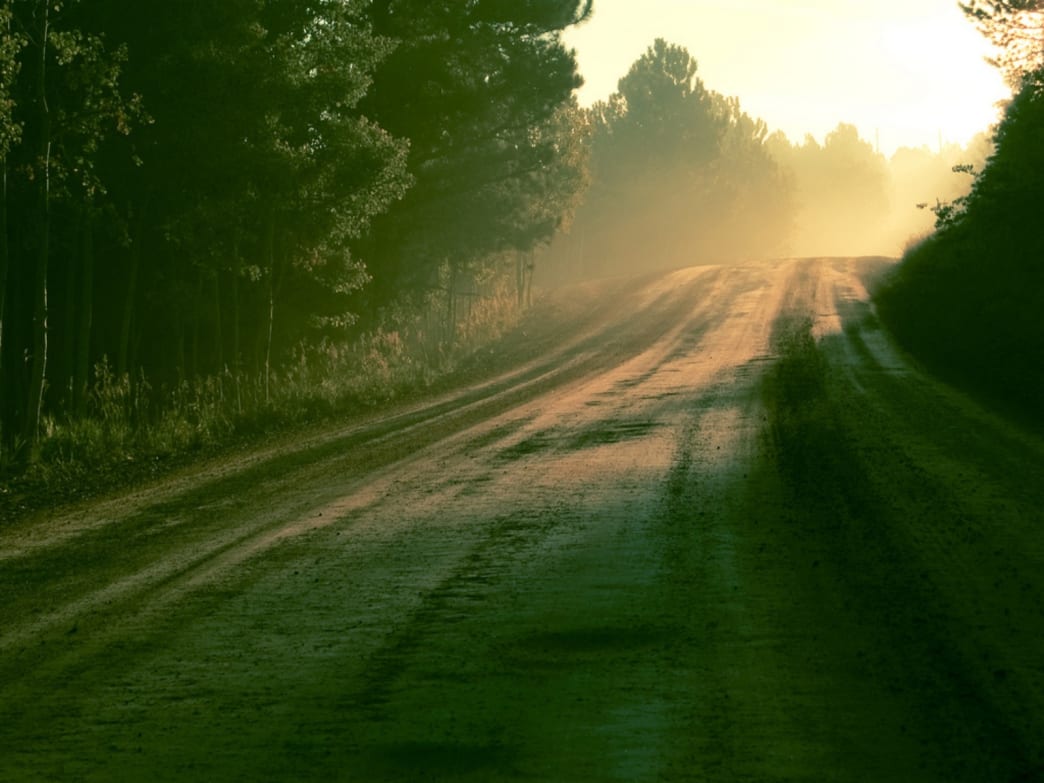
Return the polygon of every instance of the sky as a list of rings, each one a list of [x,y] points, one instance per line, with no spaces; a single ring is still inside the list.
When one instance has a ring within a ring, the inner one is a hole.
[[[959,9],[956,0],[642,0],[595,0],[593,19],[565,33],[566,44],[575,48],[586,83],[578,95],[583,106],[614,93],[617,82],[657,37],[683,46],[699,61],[699,75],[708,89],[739,98],[742,109],[799,143],[808,132],[820,141],[841,121],[856,125],[865,139],[877,143],[887,156],[900,146],[938,146],[940,140],[963,144],[997,120],[997,102],[1011,96],[999,72],[983,60],[990,53],[987,43]]]

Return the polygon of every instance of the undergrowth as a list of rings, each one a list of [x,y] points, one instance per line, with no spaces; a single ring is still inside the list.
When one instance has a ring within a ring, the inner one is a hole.
[[[901,345],[936,374],[980,397],[983,401],[1032,427],[1044,432],[1044,368],[1040,362],[1044,354],[1044,293],[1039,241],[1034,249],[1002,243],[992,231],[981,235],[970,228],[962,227],[935,238],[908,253],[901,265],[873,293],[880,317]]]
[[[461,372],[469,356],[502,337],[519,320],[520,312],[507,292],[471,304],[451,339],[431,313],[405,307],[385,313],[382,325],[350,342],[323,341],[315,345],[299,347],[285,366],[268,376],[225,371],[219,375],[181,381],[170,388],[154,388],[145,376],[117,375],[106,358],[94,366],[92,384],[80,416],[44,417],[38,442],[25,452],[29,458],[4,465],[0,486],[0,519],[13,517],[29,508],[59,503],[152,477],[179,465],[268,434],[368,410],[431,391]]]
[[[874,292],[879,315],[902,346],[936,373],[1025,424],[1044,432],[1044,242],[1039,226],[1044,192],[1044,77],[1044,70],[1032,77],[1008,108],[996,136],[996,151],[977,179],[969,196],[939,214],[938,232],[909,250],[891,276]]]

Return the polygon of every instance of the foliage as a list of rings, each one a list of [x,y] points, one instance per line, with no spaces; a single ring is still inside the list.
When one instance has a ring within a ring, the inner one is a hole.
[[[127,54],[124,46],[111,44],[102,33],[76,25],[83,8],[78,0],[27,0],[3,2],[0,21],[12,35],[3,44],[4,95],[0,97],[4,118],[0,123],[4,149],[3,193],[0,199],[0,361],[0,457],[6,457],[19,444],[31,443],[38,435],[54,353],[50,339],[49,290],[60,252],[73,255],[61,241],[75,242],[75,234],[63,236],[58,229],[64,220],[81,225],[105,195],[110,182],[101,164],[101,147],[111,138],[124,137],[144,120],[139,97],[121,88],[120,80]],[[68,263],[63,271],[78,272],[76,264]]]
[[[17,480],[24,493],[56,498],[97,490],[132,477],[145,477],[192,456],[217,452],[242,440],[379,407],[429,390],[455,373],[470,359],[516,324],[520,311],[513,307],[514,298],[501,281],[462,318],[457,338],[451,346],[442,338],[439,319],[431,314],[445,304],[436,296],[427,308],[397,305],[388,309],[380,325],[350,341],[319,340],[300,344],[271,380],[268,400],[262,375],[226,372],[153,388],[144,376],[118,375],[105,357],[92,369],[92,382],[83,414],[74,418],[46,416],[29,467]]]
[[[808,135],[801,144],[794,144],[781,132],[774,133],[766,142],[771,154],[794,183],[797,208],[788,253],[799,256],[848,255],[895,255],[908,243],[932,231],[933,214],[958,209],[971,184],[969,178],[954,174],[981,169],[992,146],[986,134],[980,134],[965,147],[949,143],[934,151],[924,147],[901,147],[888,159],[861,137],[854,126],[841,123],[820,142]]]
[[[1018,89],[1024,79],[1036,72],[1044,65],[1044,0],[970,0],[959,4],[964,13],[977,24],[980,30],[996,48],[999,54],[993,61],[1004,73],[1010,83]]]
[[[19,142],[21,134],[21,127],[15,116],[15,94],[13,88],[19,73],[21,63],[18,55],[27,43],[25,35],[13,29],[14,14],[10,0],[0,5],[0,159],[5,159],[13,144]]]
[[[92,420],[98,430],[100,399],[146,400],[151,429],[163,410],[179,411],[188,397],[220,401],[223,412],[203,417],[213,422],[277,403],[304,355],[359,343],[367,333],[381,334],[385,317],[405,296],[426,314],[439,296],[451,339],[468,339],[468,316],[458,317],[457,303],[493,273],[506,274],[509,251],[531,249],[566,220],[585,181],[586,135],[570,93],[579,83],[574,56],[561,43],[560,30],[586,16],[591,5],[577,0],[430,2],[411,0],[186,0],[159,4],[116,0],[0,0],[0,337],[0,463],[32,457],[31,445]],[[458,291],[434,291],[447,267]],[[327,371],[353,375],[348,364],[319,363]],[[102,395],[91,371],[96,365],[105,369]]]
[[[809,135],[801,145],[793,145],[782,134],[776,133],[769,142],[772,155],[793,177],[800,209],[798,217],[799,230],[794,237],[793,250],[802,255],[829,255],[873,252],[890,214],[889,174],[887,161],[867,141],[863,140],[854,125],[840,123],[820,144]]]
[[[620,272],[769,255],[782,245],[788,229],[791,212],[788,181],[767,152],[765,124],[744,114],[737,101],[708,90],[697,76],[697,61],[683,48],[658,39],[620,81],[617,92],[588,111],[591,134],[591,187],[577,213],[570,237],[561,237],[551,253],[560,275]]]
[[[567,120],[572,91],[581,84],[574,55],[562,44],[560,30],[586,17],[591,3],[569,0],[510,3],[499,0],[478,0],[464,4],[451,0],[384,0],[371,3],[369,16],[376,31],[400,43],[375,74],[374,85],[362,105],[367,114],[394,135],[410,139],[408,169],[415,182],[407,196],[375,221],[363,246],[376,280],[370,294],[374,310],[406,291],[419,296],[438,283],[439,269],[447,262],[467,279],[476,267],[507,248],[525,250],[550,237],[562,219],[573,194],[583,187],[583,165],[577,160],[576,133]]]
[[[1038,227],[1040,205],[1044,200],[1044,96],[1031,79],[1010,105],[996,135],[996,148],[961,207],[943,214],[936,235],[912,250],[877,297],[882,316],[906,346],[948,377],[965,385],[1044,427],[1044,407],[1040,390],[1044,385],[1044,371],[1038,359],[1044,355],[1044,327],[1039,316],[1044,310],[1044,241]]]

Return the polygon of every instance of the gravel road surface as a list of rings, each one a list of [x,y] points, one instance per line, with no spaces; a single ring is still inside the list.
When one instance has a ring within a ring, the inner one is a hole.
[[[1044,780],[1044,444],[919,371],[879,329],[864,284],[883,261],[827,258],[735,267],[696,267],[664,275],[578,287],[541,305],[536,318],[499,348],[505,372],[425,402],[192,468],[129,493],[0,526],[0,781],[1035,781]]]

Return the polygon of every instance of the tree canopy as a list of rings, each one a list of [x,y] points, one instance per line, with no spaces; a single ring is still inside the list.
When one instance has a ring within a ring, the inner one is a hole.
[[[528,248],[554,234],[559,216],[538,213],[531,206],[548,202],[557,191],[577,191],[584,184],[576,163],[574,130],[562,115],[581,81],[574,56],[561,43],[559,31],[589,15],[592,3],[575,0],[534,0],[519,3],[488,0],[463,4],[449,0],[387,0],[371,4],[369,15],[376,32],[401,42],[376,71],[374,85],[362,106],[369,116],[396,136],[410,139],[408,169],[415,183],[405,198],[373,223],[366,248],[379,285],[372,292],[377,305],[405,289],[422,290],[435,284],[444,263],[465,267],[508,247]]]
[[[994,61],[1004,72],[1009,81],[1017,88],[1023,79],[1037,71],[1044,65],[1044,0],[971,0],[959,4],[964,13],[977,24],[980,30],[998,50],[998,55]]]
[[[578,212],[569,236],[557,240],[552,259],[568,274],[623,272],[772,255],[785,243],[791,215],[790,184],[766,148],[767,126],[743,113],[738,101],[709,90],[698,77],[697,61],[684,48],[658,39],[630,68],[609,100],[595,104],[588,112],[591,129],[591,186]]]
[[[580,81],[574,57],[561,42],[560,31],[590,13],[590,2],[567,0],[420,2],[416,0],[188,0],[159,4],[114,0],[0,0],[0,328],[0,436],[5,454],[19,453],[38,436],[43,416],[74,416],[88,395],[94,365],[104,364],[129,381],[145,376],[158,391],[204,375],[229,380],[238,399],[240,379],[261,377],[266,398],[272,375],[303,348],[351,336],[360,317],[411,292],[432,287],[445,263],[475,269],[511,249],[527,250],[548,237],[567,216],[585,180],[583,132],[571,94]]]

